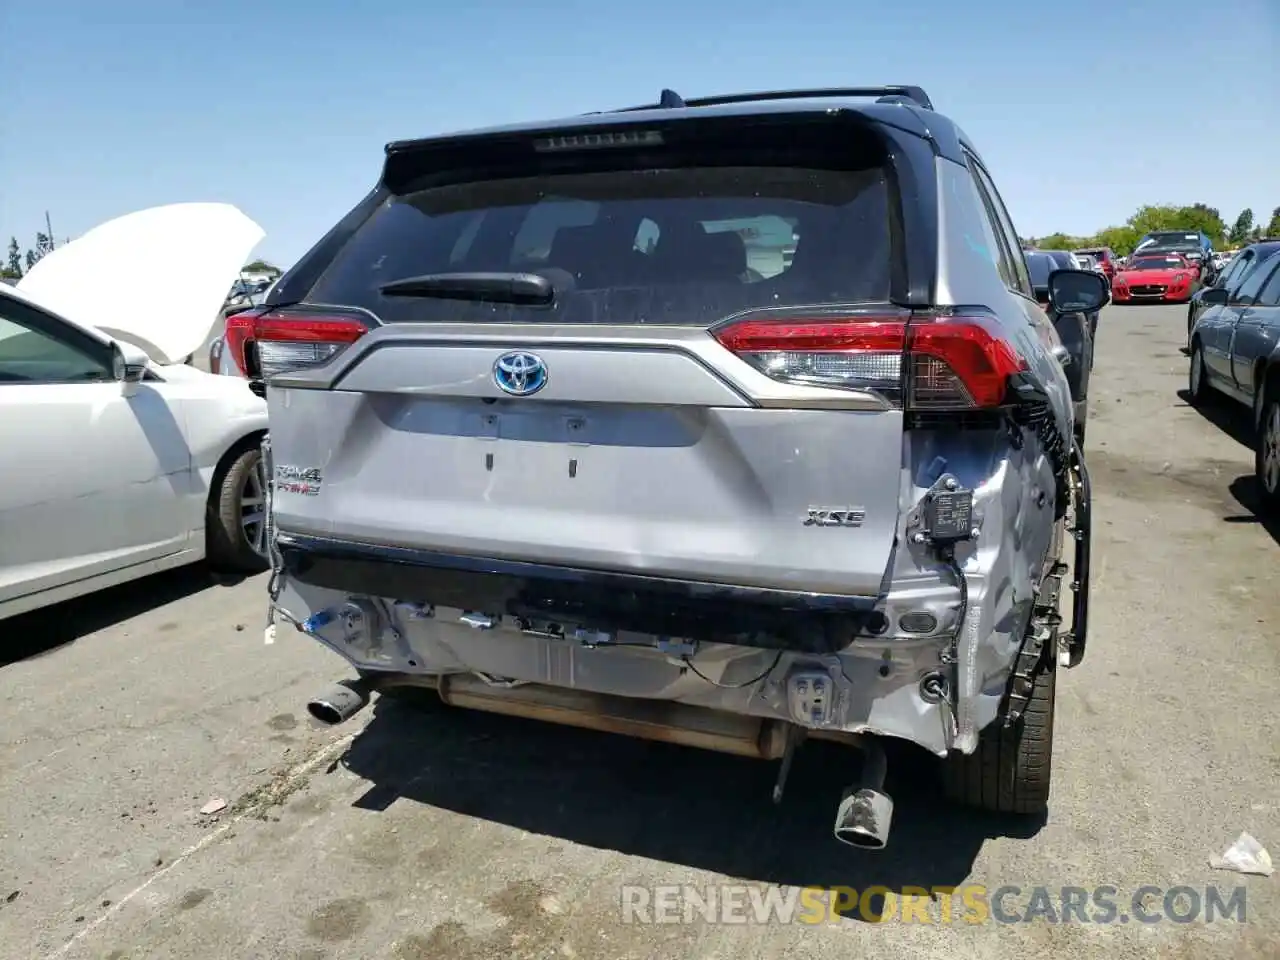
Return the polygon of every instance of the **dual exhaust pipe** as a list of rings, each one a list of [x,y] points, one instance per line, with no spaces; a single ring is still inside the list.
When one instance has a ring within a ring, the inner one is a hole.
[[[786,723],[766,719],[737,716],[666,701],[647,702],[529,684],[516,688],[472,687],[469,677],[441,677],[435,687],[445,703],[526,718],[553,722],[763,759],[782,759],[785,768],[794,739],[787,737]],[[873,738],[830,737],[834,739],[852,739],[865,755],[858,783],[845,790],[836,812],[834,837],[845,844],[865,850],[882,850],[887,844],[894,806],[891,798],[883,792],[887,761],[881,744]],[[309,715],[330,727],[348,721],[368,705],[376,685],[363,677],[339,681],[306,703]]]

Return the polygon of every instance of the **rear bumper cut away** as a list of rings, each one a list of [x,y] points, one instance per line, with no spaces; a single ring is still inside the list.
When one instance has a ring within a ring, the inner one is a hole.
[[[304,535],[280,533],[278,543],[287,577],[300,583],[355,594],[395,598],[416,603],[474,611],[485,615],[563,621],[580,628],[641,633],[714,643],[819,654],[840,651],[856,638],[883,632],[886,624],[875,597],[835,595],[663,578],[629,572],[605,571],[453,554]]]

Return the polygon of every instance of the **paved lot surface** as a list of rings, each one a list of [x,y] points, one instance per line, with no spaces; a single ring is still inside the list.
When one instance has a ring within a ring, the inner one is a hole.
[[[1251,455],[1229,417],[1216,424],[1182,402],[1181,309],[1110,308],[1102,319],[1089,439],[1097,518],[1093,627],[1087,661],[1060,682],[1055,790],[1048,823],[1018,828],[941,807],[931,777],[891,758],[897,820],[888,851],[864,855],[827,839],[846,755],[811,744],[801,752],[780,813],[768,803],[773,766],[480,715],[379,705],[340,730],[311,729],[303,702],[316,687],[343,674],[342,663],[294,634],[264,646],[262,581],[216,586],[200,571],[181,572],[4,626],[0,699],[0,957],[321,960],[325,958],[809,958],[1280,957],[1280,876],[1243,878],[1206,865],[1244,829],[1280,855],[1280,641],[1276,640],[1277,536],[1252,515]],[[620,884],[708,884],[734,881],[761,889],[774,884],[1023,887],[1005,910],[1026,909],[1032,886],[1115,886],[1121,914],[1141,886],[1245,887],[1248,922],[960,924],[844,921],[814,925],[622,924]],[[198,813],[215,796],[229,803],[216,818]]]

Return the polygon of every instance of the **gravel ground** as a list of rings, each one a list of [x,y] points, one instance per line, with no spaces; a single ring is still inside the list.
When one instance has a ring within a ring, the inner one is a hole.
[[[891,756],[890,788],[898,805],[889,849],[873,855],[828,839],[846,755],[816,743],[801,750],[780,811],[769,804],[773,765],[428,706],[380,703],[343,729],[313,729],[303,706],[310,692],[345,672],[338,659],[293,634],[263,645],[263,581],[216,585],[200,570],[179,571],[5,625],[0,674],[0,958],[319,960],[323,958],[780,958],[1153,957],[1273,958],[1280,955],[1280,877],[1242,877],[1207,865],[1245,829],[1280,855],[1280,725],[1275,704],[1280,648],[1266,621],[1275,610],[1279,529],[1254,518],[1250,449],[1232,417],[1197,413],[1182,401],[1184,311],[1172,307],[1108,308],[1102,319],[1088,443],[1097,521],[1091,643],[1083,666],[1060,677],[1055,789],[1047,823],[1018,825],[956,812],[938,803],[935,779],[908,749]],[[1026,912],[1034,887],[1115,887],[1115,922],[946,922],[940,901],[903,923],[897,897],[871,899],[849,919],[807,923],[623,923],[622,885],[741,885],[755,892],[793,885],[906,888],[1017,885],[1021,892],[999,900],[1006,914]],[[1244,887],[1247,920],[1138,923],[1130,905],[1135,894],[1157,916],[1167,888]],[[212,816],[199,811],[213,798],[228,804]]]

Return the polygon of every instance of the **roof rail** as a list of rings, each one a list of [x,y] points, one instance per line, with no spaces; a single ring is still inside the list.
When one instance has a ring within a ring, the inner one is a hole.
[[[820,88],[750,92],[695,98],[683,98],[673,90],[663,89],[659,103],[625,108],[610,112],[630,112],[668,108],[711,106],[777,100],[829,98],[878,97],[877,103],[906,103],[930,110],[934,109],[932,102],[922,87],[911,85],[888,85],[886,86]]]

